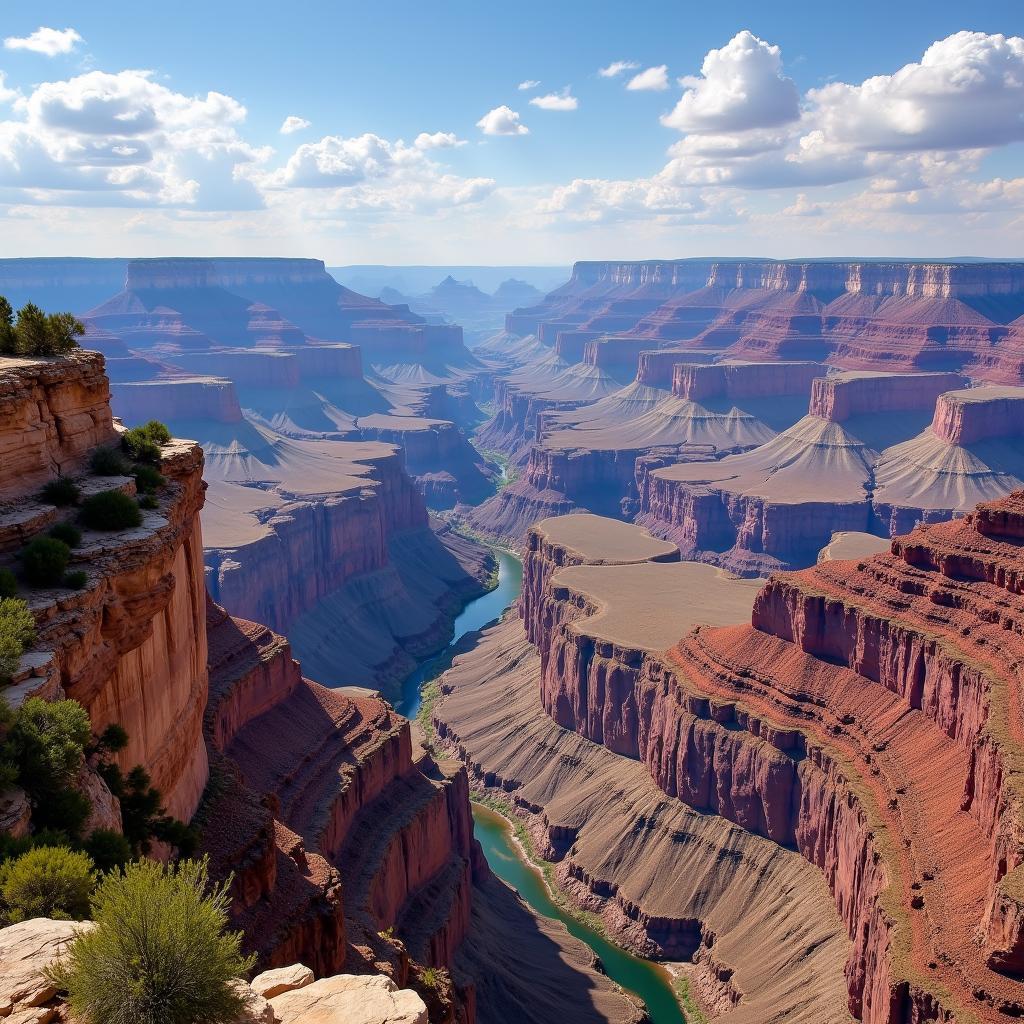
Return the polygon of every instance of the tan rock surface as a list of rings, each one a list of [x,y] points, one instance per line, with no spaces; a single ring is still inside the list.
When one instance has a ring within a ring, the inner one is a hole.
[[[92,927],[91,923],[59,921],[38,918],[0,929],[0,1016],[8,1021],[38,1019],[27,1012],[42,1007],[55,998],[56,990],[44,976],[44,972],[61,954],[66,946],[80,931]]]
[[[400,990],[395,983],[385,976],[336,975],[316,982],[301,989],[280,995],[270,1001],[278,1021],[282,1024],[427,1024],[427,1009],[422,999],[412,990]]]
[[[266,971],[256,976],[250,984],[251,989],[260,996],[270,999],[288,992],[303,988],[313,983],[314,977],[312,970],[302,964],[295,964],[289,966]]]

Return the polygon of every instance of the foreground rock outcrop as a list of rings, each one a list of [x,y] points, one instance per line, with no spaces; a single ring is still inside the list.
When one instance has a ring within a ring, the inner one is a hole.
[[[261,973],[249,983],[237,981],[247,1005],[237,1024],[428,1024],[427,1006],[416,992],[401,989],[384,975],[336,975],[315,982],[311,971],[300,963],[286,969]],[[0,1016],[14,1024],[42,1024],[64,1018],[65,1011],[55,987],[46,979],[46,971],[59,961],[68,943],[91,924],[39,918],[0,929]]]

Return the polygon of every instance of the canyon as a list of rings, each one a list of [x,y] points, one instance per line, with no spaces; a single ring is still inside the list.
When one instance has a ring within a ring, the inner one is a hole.
[[[344,1020],[345,992],[406,993],[379,999],[417,1008],[410,1020],[473,1024],[479,1011],[495,1020],[502,1000],[512,998],[543,1020],[545,992],[575,993],[564,1005],[566,1020],[640,1023],[638,1006],[601,975],[583,943],[538,916],[490,874],[473,834],[467,777],[460,764],[430,755],[414,729],[375,690],[353,685],[337,659],[321,685],[304,674],[287,639],[266,625],[230,614],[207,593],[203,563],[204,451],[195,441],[174,439],[159,447],[162,482],[136,528],[83,532],[71,563],[84,572],[84,584],[23,589],[38,636],[2,693],[14,711],[30,698],[78,700],[98,735],[110,724],[124,727],[129,741],[115,756],[122,769],[146,768],[168,814],[193,823],[215,878],[231,878],[231,919],[262,972],[301,964],[313,983],[306,997],[271,1002],[275,1020],[311,1023],[327,1004]],[[79,350],[59,358],[1,358],[4,449],[20,454],[1,490],[0,559],[11,567],[25,542],[75,515],[75,507],[55,506],[39,497],[39,485],[60,476],[76,482],[83,498],[104,489],[137,495],[134,475],[99,476],[89,456],[120,441],[123,428],[112,417],[102,354]],[[391,449],[382,445],[391,474],[377,490],[360,480],[357,496],[370,511],[339,529],[337,560],[376,537],[377,550],[405,544],[423,579],[432,578],[435,589],[417,592],[414,604],[443,590],[430,542],[480,568],[488,562],[484,551],[463,538],[443,540],[448,528],[429,525],[422,498]],[[42,971],[76,927],[42,921],[0,930],[0,962],[16,973],[4,1007],[43,1021],[58,1011]],[[478,998],[476,978],[487,963],[459,953],[467,943],[479,951],[501,941],[514,920],[536,988],[511,972],[497,990],[489,978]],[[89,760],[76,783],[93,805],[89,827],[122,828],[117,800]],[[33,808],[16,792],[5,792],[2,807],[24,810],[2,820],[15,836],[31,834]],[[324,451],[323,480],[336,481],[340,454]],[[399,519],[392,534],[380,533],[389,516]],[[374,573],[357,563],[355,579]]]
[[[232,876],[231,917],[262,972],[310,975],[285,1001],[298,1024],[358,993],[422,1024],[491,1024],[515,1012],[527,1024],[709,1020],[732,1024],[986,1022],[1024,1016],[1019,664],[1024,618],[1024,274],[1021,264],[750,260],[577,263],[567,284],[505,317],[505,329],[468,349],[459,326],[345,288],[315,259],[0,261],[0,292],[67,287],[85,325],[84,347],[62,358],[0,358],[0,567],[18,570],[25,544],[78,513],[42,500],[41,488],[62,476],[75,480],[84,499],[104,489],[145,498],[139,527],[85,532],[70,556],[84,586],[20,587],[38,631],[3,697],[15,710],[31,697],[78,700],[97,734],[117,723],[129,736],[116,764],[145,767],[171,816],[194,825],[216,878]],[[158,418],[175,438],[160,447],[161,486],[144,496],[134,473],[98,476],[93,454],[120,443],[126,428]],[[595,938],[643,959],[671,1007],[642,1003],[597,956]],[[90,827],[123,827],[117,799],[89,760],[74,783],[93,803]],[[505,576],[521,554],[522,590],[453,634],[455,619]],[[23,793],[0,793],[0,829],[30,835],[33,809]],[[522,895],[489,866],[508,856],[521,866]],[[441,292],[471,305],[477,297],[451,282]]]

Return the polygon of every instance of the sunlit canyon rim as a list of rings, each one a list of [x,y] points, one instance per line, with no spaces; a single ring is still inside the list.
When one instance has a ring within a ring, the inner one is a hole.
[[[344,976],[415,1008],[406,1020],[469,1024],[517,1019],[535,1024],[709,1019],[730,1024],[992,1022],[1024,1016],[1024,807],[1021,796],[1021,637],[1024,632],[1024,263],[711,260],[577,263],[565,283],[541,298],[511,284],[485,300],[441,280],[432,301],[505,313],[504,328],[468,346],[455,312],[358,294],[312,259],[3,260],[0,294],[73,311],[86,327],[81,349],[61,356],[0,356],[0,557],[36,622],[36,636],[2,694],[15,711],[33,696],[80,701],[96,734],[117,723],[129,734],[117,764],[147,769],[170,815],[193,823],[216,878],[232,876],[230,918],[261,970],[304,964],[321,985]],[[142,501],[140,526],[84,531],[69,557],[85,583],[31,586],[21,567],[24,547],[80,512],[45,499],[45,484],[66,476],[88,496],[111,489]],[[174,439],[159,447],[159,486],[129,468],[103,476],[94,457],[150,418],[166,422]],[[507,817],[515,831],[488,833],[487,853],[539,871],[547,894],[523,900],[493,871],[474,833],[472,799]],[[92,757],[73,781],[93,805],[91,827],[123,828],[121,810]],[[0,792],[0,831],[29,837],[37,809],[18,786]],[[596,959],[598,939],[662,966],[619,976]],[[20,972],[17,990],[0,990],[16,1014],[57,1005]],[[0,980],[33,937],[0,929]],[[484,596],[516,562],[522,560],[521,593],[503,576],[494,602]]]

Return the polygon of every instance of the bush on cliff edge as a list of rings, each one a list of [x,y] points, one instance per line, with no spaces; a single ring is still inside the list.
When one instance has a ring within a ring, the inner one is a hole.
[[[18,311],[17,319],[8,300],[0,295],[0,355],[25,356],[50,356],[67,354],[80,346],[77,338],[85,334],[85,326],[70,313],[47,314],[33,303],[28,303]]]
[[[38,917],[45,917],[64,920],[81,920],[88,916],[90,909],[89,899],[96,881],[96,875],[92,861],[85,853],[73,851],[65,847],[39,846],[0,866],[0,891],[5,917],[13,923]]]
[[[10,677],[14,672],[24,651],[34,643],[36,635],[35,620],[25,601],[12,597],[0,597],[0,681]]]
[[[243,998],[231,982],[251,970],[256,958],[241,955],[241,933],[227,931],[230,881],[218,887],[210,884],[206,859],[166,866],[148,861],[136,862],[103,878],[92,900],[95,929],[77,937],[68,945],[65,956],[49,973],[50,980],[67,993],[72,1015],[83,1024],[214,1024],[234,1020],[243,1010]]]

